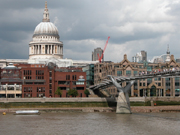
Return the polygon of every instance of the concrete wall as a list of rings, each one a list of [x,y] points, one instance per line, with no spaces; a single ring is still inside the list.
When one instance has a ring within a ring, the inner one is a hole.
[[[116,102],[116,99],[114,98],[106,98],[95,97],[91,98],[0,98],[0,102],[6,102],[4,103],[11,102]],[[130,97],[130,102],[144,102],[153,100],[154,101],[180,101],[180,97]]]

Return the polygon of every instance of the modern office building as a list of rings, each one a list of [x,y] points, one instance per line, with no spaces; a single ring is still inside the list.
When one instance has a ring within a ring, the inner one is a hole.
[[[147,61],[147,52],[143,50],[141,51],[142,59],[143,63],[145,61]]]
[[[102,57],[102,60],[100,61],[104,61],[104,60],[103,50],[99,47],[95,49],[94,48],[94,52],[92,52],[92,61],[98,61],[100,56],[101,57]],[[103,55],[103,56],[102,56],[102,55]]]
[[[86,72],[86,87],[88,87],[92,85],[94,85],[94,64],[90,64],[82,68],[83,72]]]
[[[147,52],[143,50],[140,52],[136,53],[136,55],[132,57],[132,62],[142,62],[147,61]]]
[[[160,70],[176,68],[180,68],[180,63],[176,62],[173,55],[171,55],[170,60],[169,62],[161,63],[150,63],[146,62],[142,63],[135,62],[131,62],[127,59],[127,55],[124,55],[124,59],[121,62],[117,63],[112,63],[114,62],[108,63],[98,63],[94,65],[94,84],[97,84],[104,80],[107,76],[107,75],[120,76],[133,76],[137,75],[142,72],[152,72],[152,71],[156,72]],[[131,88],[131,91],[130,96],[179,96],[180,94],[180,79],[179,77],[176,77],[172,78],[153,78],[137,80]],[[113,86],[106,89],[110,94],[115,96],[117,93],[117,89]],[[123,87],[127,85],[128,82],[123,82],[122,85]]]

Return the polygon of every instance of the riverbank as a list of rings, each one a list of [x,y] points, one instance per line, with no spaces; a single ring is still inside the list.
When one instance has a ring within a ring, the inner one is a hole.
[[[38,110],[42,113],[51,112],[114,112],[116,111],[116,107],[75,107],[71,108],[10,108],[6,109],[1,108],[0,111],[1,112],[13,113],[18,110]],[[155,113],[160,112],[180,112],[180,106],[133,106],[132,108],[131,106],[132,113],[146,113],[157,112]]]
[[[180,112],[180,105],[176,105],[178,106],[135,106],[131,107],[132,112],[136,113],[141,112],[139,113],[143,113],[158,112]]]

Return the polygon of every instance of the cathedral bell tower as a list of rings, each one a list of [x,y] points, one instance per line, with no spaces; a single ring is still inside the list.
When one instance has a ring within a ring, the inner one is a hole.
[[[167,56],[165,62],[169,62],[170,60],[170,55],[169,46],[168,44],[167,50],[166,54],[167,52]]]

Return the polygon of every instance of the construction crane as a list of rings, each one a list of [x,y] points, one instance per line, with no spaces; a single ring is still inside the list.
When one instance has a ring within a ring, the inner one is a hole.
[[[106,42],[103,52],[102,53],[100,57],[99,54],[97,54],[98,56],[99,63],[101,63],[104,53],[108,43],[110,36],[109,36]]]

